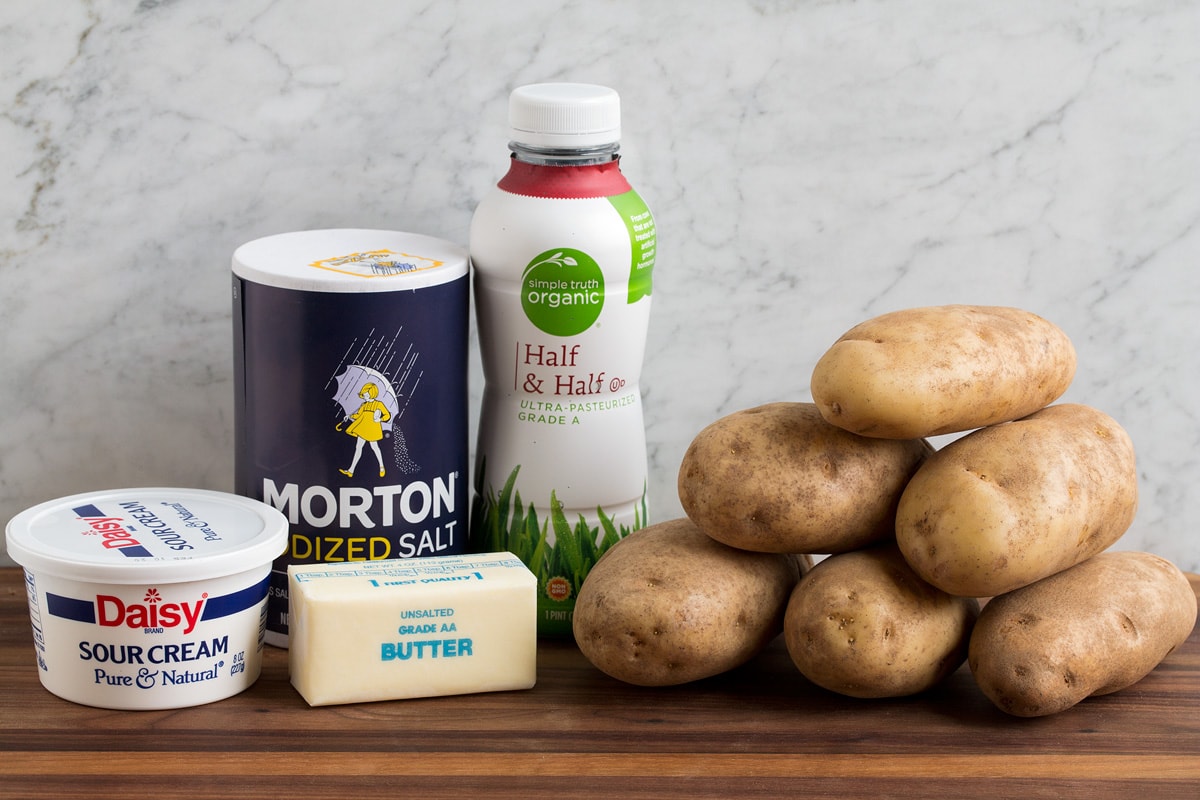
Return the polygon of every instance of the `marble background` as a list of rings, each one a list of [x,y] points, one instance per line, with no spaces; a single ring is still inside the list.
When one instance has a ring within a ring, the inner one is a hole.
[[[672,2],[452,2],[273,0],[4,0],[0,16],[0,519],[53,496],[105,487],[168,484],[231,489],[233,443],[229,258],[236,245],[263,235],[304,228],[354,226],[411,230],[465,243],[472,207],[506,167],[505,99],[514,85],[545,80],[583,80],[618,88],[624,108],[624,171],[655,210],[660,239],[650,343],[643,376],[655,519],[679,515],[675,471],[691,436],[721,414],[773,400],[805,400],[814,361],[844,330],[865,318],[901,307],[955,302],[1018,305],[1048,317],[1066,330],[1078,347],[1079,372],[1065,399],[1097,406],[1126,426],[1138,447],[1142,502],[1136,522],[1117,547],[1156,551],[1189,570],[1200,570],[1200,437],[1197,423],[1200,281],[1200,4],[1186,0],[968,3],[943,0]],[[477,409],[480,373],[474,348],[472,406]]]

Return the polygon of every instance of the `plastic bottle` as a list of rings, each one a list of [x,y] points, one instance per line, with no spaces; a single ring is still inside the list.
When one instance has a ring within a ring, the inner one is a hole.
[[[609,546],[647,523],[647,453],[639,382],[649,321],[656,235],[650,211],[619,170],[620,110],[618,93],[603,86],[551,83],[519,87],[510,95],[511,169],[479,204],[470,227],[470,244],[477,318],[485,381],[479,426],[470,544],[475,551],[507,550],[519,556],[538,577],[538,634],[570,634],[574,599],[590,567]]]

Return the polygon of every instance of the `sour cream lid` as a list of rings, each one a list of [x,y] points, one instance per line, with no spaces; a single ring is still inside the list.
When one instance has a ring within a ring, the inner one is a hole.
[[[448,241],[426,235],[394,231],[365,229],[317,229],[271,235],[248,242],[237,248],[232,257],[232,273],[240,278],[260,284],[294,290],[340,293],[357,293],[411,290],[444,284],[467,275],[470,255],[465,248]]]
[[[270,563],[286,549],[288,521],[281,512],[259,501],[227,493],[207,490],[155,487],[78,494],[46,502],[27,509],[11,519],[6,528],[7,551],[14,561],[29,570],[76,580],[113,583],[159,583],[209,579],[248,570]]]

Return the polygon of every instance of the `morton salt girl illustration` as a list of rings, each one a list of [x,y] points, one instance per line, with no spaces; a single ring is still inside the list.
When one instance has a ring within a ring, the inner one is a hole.
[[[363,401],[359,408],[346,418],[350,424],[344,428],[347,434],[355,437],[357,442],[350,468],[338,470],[347,477],[352,477],[362,454],[365,444],[369,444],[378,463],[380,477],[385,477],[386,471],[378,442],[384,438],[383,424],[391,421],[392,413],[383,402],[377,399],[379,394],[378,386],[373,381],[364,384],[358,396]],[[338,423],[338,429],[342,430],[342,423]]]
[[[647,523],[647,454],[639,383],[649,319],[656,238],[653,216],[619,168],[620,112],[618,93],[605,87],[580,84],[539,84],[517,88],[510,97],[511,159],[508,173],[477,207],[470,229],[470,250],[485,384],[480,417],[471,526],[472,550],[509,551],[521,557],[539,579],[538,628],[542,635],[569,634],[575,595],[592,564],[616,541]]]
[[[266,642],[282,646],[288,643],[287,565],[298,563],[331,563],[460,554],[467,551],[467,335],[469,292],[466,250],[445,241],[415,234],[366,230],[316,230],[270,236],[241,246],[233,256],[235,370],[236,492],[279,509],[289,522],[287,551],[273,565],[267,611]]]

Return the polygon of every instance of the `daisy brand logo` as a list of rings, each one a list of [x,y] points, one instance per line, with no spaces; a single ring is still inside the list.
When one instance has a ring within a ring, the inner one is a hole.
[[[163,602],[163,597],[157,589],[152,587],[147,590],[141,602],[126,603],[121,598],[111,595],[97,595],[95,602],[97,624],[104,627],[127,627],[135,629],[150,629],[183,628],[184,634],[191,634],[200,618],[209,594],[205,593],[195,602]]]
[[[121,517],[108,516],[93,504],[73,509],[78,518],[89,526],[83,535],[99,535],[102,545],[105,549],[116,550],[126,557],[151,557],[152,555],[136,538],[126,525],[125,520]]]
[[[200,622],[230,616],[258,606],[265,601],[270,583],[269,574],[256,583],[233,592],[212,597],[205,591],[195,600],[180,602],[166,602],[162,592],[155,587],[148,587],[143,591],[130,588],[129,592],[137,599],[131,602],[114,595],[100,594],[83,599],[47,592],[46,597],[48,614],[62,619],[109,628],[125,627],[142,630],[146,633],[162,633],[169,629],[191,634]]]

